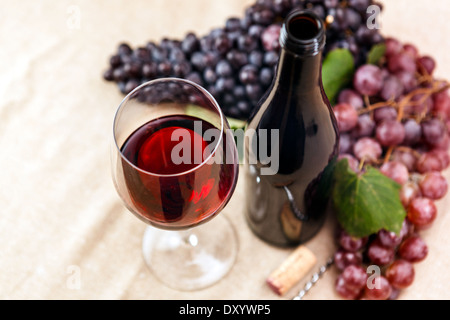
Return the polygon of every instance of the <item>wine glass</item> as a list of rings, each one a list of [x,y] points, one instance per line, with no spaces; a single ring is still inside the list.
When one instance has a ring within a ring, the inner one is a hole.
[[[142,249],[145,261],[157,278],[170,287],[184,291],[198,290],[210,286],[224,277],[231,268],[236,258],[238,244],[235,229],[226,217],[218,214],[226,205],[233,193],[237,182],[239,163],[234,137],[227,121],[215,99],[202,87],[190,81],[176,78],[165,78],[146,82],[127,95],[118,108],[113,125],[112,163],[113,179],[118,193],[129,210],[148,225],[144,233]]]

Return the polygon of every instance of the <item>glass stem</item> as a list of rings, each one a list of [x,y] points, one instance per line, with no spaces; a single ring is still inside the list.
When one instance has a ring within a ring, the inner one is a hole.
[[[188,246],[195,247],[199,244],[198,238],[194,232],[193,229],[186,229],[188,230],[180,231],[180,234],[184,244]]]

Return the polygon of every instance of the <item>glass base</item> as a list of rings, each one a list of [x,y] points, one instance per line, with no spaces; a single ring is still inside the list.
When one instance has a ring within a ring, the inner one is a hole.
[[[233,226],[223,214],[219,214],[208,222],[192,229],[180,231],[168,231],[155,228],[150,226],[146,228],[143,240],[143,254],[146,263],[159,280],[171,288],[182,291],[190,291],[199,290],[213,285],[225,276],[233,266],[237,255],[238,247],[237,236]]]

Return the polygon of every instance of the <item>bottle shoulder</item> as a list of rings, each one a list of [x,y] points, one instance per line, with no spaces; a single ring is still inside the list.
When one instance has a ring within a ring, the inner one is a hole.
[[[289,122],[297,122],[310,121],[314,119],[325,118],[329,118],[333,121],[335,121],[333,112],[328,100],[319,87],[310,92],[291,92],[287,91],[283,88],[277,88],[266,94],[257,106],[254,112],[248,121],[247,127],[255,129],[260,128],[273,128]]]

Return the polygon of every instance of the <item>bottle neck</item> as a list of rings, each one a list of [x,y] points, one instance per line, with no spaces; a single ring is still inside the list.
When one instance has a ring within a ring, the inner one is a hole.
[[[284,47],[283,47],[280,54],[280,58],[278,63],[275,84],[275,86],[280,87],[296,94],[307,93],[318,89],[322,86],[321,75],[321,57],[322,59],[321,51],[313,55],[299,55]]]
[[[309,11],[293,11],[287,16],[286,20],[281,29],[279,40],[282,48],[278,65],[275,85],[278,84],[289,90],[289,92],[296,93],[310,92],[314,89],[320,89],[322,85],[321,78],[321,66],[322,52],[325,45],[326,37],[323,22],[313,13]]]

